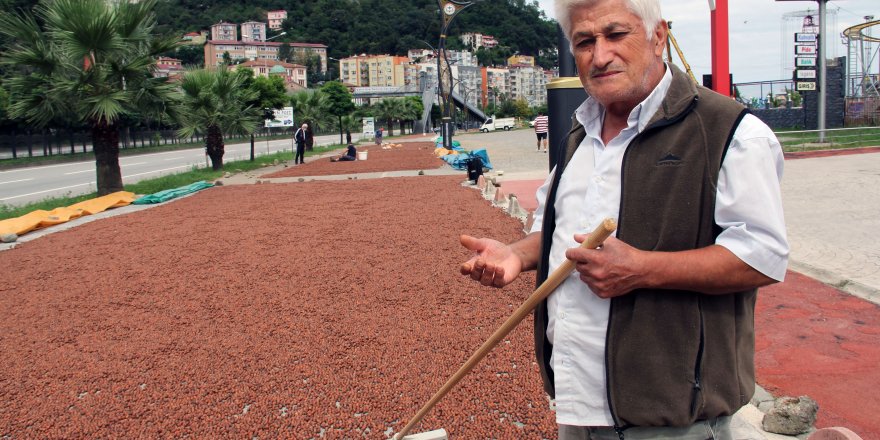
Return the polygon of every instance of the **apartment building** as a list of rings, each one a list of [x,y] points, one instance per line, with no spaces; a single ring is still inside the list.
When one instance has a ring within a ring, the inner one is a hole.
[[[241,40],[247,42],[259,42],[266,41],[266,23],[253,21],[241,23]]]
[[[281,29],[283,21],[287,18],[287,10],[275,10],[273,11],[267,11],[267,17],[268,25],[269,29],[276,30]]]
[[[507,65],[509,66],[522,65],[535,66],[535,59],[533,56],[516,54],[512,56],[507,59]]]
[[[522,98],[528,102],[529,106],[536,106],[544,104],[547,102],[546,86],[547,82],[547,77],[543,69],[539,67],[527,65],[515,65],[509,67],[509,78],[508,82],[511,99],[518,99]]]
[[[273,60],[261,60],[259,61],[248,61],[235,66],[235,69],[244,68],[248,68],[252,70],[256,76],[260,76],[267,77],[271,75],[281,75],[285,81],[285,86],[288,91],[304,90],[307,86],[307,70],[305,66]]]
[[[410,84],[416,84],[419,70],[417,65],[412,65],[407,57],[387,55],[372,55],[362,54],[340,59],[340,80],[347,85],[357,87],[399,87]]]
[[[506,99],[510,97],[509,82],[510,73],[507,68],[485,67],[486,75],[487,101],[496,103],[504,97]]]
[[[217,41],[213,40],[207,42],[204,47],[205,55],[205,66],[215,66],[223,63],[223,54],[227,52],[232,60],[248,60],[252,61],[263,60],[279,61],[278,52],[280,47],[283,43],[272,41]],[[297,43],[287,43],[292,49],[294,54],[318,55],[321,61],[321,71],[326,73],[327,63],[327,45],[312,43]]]
[[[494,36],[477,33],[463,33],[460,38],[463,44],[474,49],[483,48],[491,48],[497,46],[497,41]]]
[[[234,23],[224,22],[220,22],[211,26],[211,39],[217,41],[238,41],[238,32],[237,34],[238,26]]]
[[[157,58],[154,74],[157,77],[167,77],[171,79],[176,79],[182,76],[185,69],[182,65],[182,61],[179,59],[168,57],[160,57]]]

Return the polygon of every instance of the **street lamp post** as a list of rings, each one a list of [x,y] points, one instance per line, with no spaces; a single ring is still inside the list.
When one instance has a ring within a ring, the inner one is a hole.
[[[342,80],[342,70],[341,61],[342,60],[331,57],[328,56],[327,59],[335,61],[340,62],[338,75],[340,83],[344,82]]]
[[[267,155],[270,151],[269,145],[269,141],[271,136],[271,128],[268,124],[268,122],[264,121],[264,125],[266,125],[267,131],[266,145],[267,149]],[[262,58],[263,60],[263,69],[268,79],[270,77],[267,60],[268,55],[264,54]],[[286,31],[284,31],[271,38],[267,38],[264,42],[267,42],[276,38],[286,35]],[[254,161],[254,151],[253,134],[252,132],[251,153],[251,160]],[[276,50],[276,58],[280,59]],[[264,109],[268,114],[268,109]],[[293,144],[292,147],[293,150]]]
[[[446,38],[448,29],[452,21],[459,12],[476,3],[472,1],[450,0],[438,0],[442,19],[442,24],[438,47],[438,85],[440,93],[443,98],[443,115],[441,127],[441,135],[443,139],[443,147],[452,150],[452,121],[454,104],[451,99],[452,88],[453,82],[452,73],[445,49]],[[446,80],[448,87],[443,87],[444,80]],[[445,67],[445,72],[441,63],[441,58]]]

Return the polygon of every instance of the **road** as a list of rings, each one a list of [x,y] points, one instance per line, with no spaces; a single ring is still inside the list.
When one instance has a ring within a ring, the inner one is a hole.
[[[95,161],[84,161],[0,171],[0,203],[9,206],[19,206],[48,198],[80,195],[96,191]],[[119,161],[124,184],[134,183],[142,180],[208,166],[210,162],[204,152],[204,147],[190,149],[119,157]],[[292,139],[284,139],[269,141],[256,141],[255,146],[255,155],[263,155],[280,151],[292,152]],[[249,159],[250,155],[250,142],[226,145],[225,149],[224,162]],[[321,146],[339,143],[339,134],[315,136],[315,144]]]

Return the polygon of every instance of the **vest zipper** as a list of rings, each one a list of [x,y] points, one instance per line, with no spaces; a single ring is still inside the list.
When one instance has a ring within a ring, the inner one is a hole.
[[[705,341],[705,335],[704,322],[702,310],[702,301],[698,297],[698,307],[700,327],[699,337],[700,337],[697,355],[694,368],[694,380],[691,413],[693,418],[697,418],[697,411],[702,390],[701,381],[701,367]]]

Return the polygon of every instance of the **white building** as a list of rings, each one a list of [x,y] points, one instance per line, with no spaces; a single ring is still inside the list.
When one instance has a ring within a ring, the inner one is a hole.
[[[261,42],[266,41],[266,23],[252,21],[241,23],[241,41],[248,42]]]

